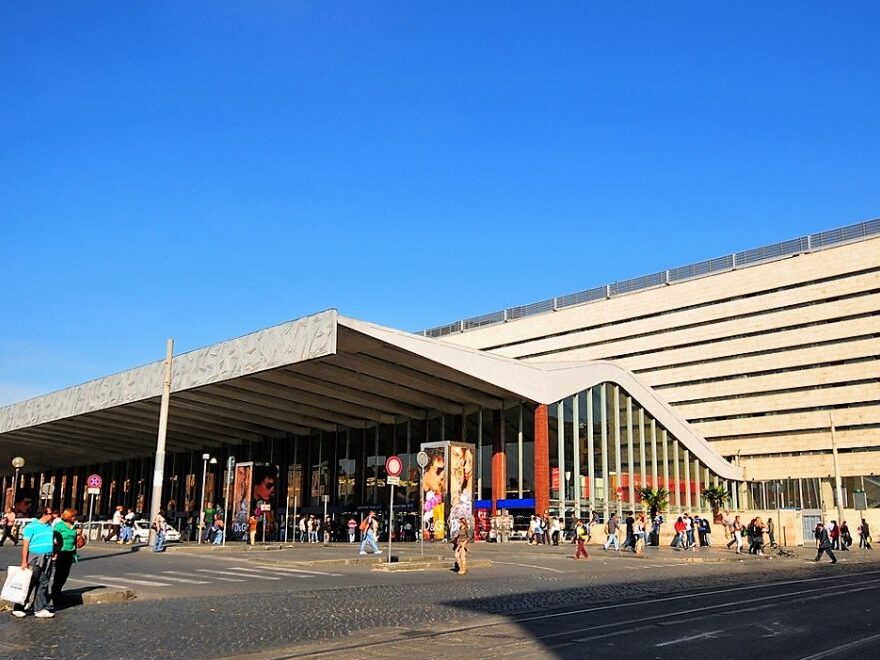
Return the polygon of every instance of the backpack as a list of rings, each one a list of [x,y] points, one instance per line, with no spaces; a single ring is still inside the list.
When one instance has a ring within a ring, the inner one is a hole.
[[[365,533],[368,530],[369,526],[369,518],[365,518],[360,524],[359,528],[361,533]]]

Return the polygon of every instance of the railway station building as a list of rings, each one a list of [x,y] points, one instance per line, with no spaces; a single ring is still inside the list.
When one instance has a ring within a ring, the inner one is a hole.
[[[104,484],[95,506],[105,515],[116,503],[147,512],[154,475],[162,476],[162,499],[185,513],[205,501],[225,501],[227,460],[275,466],[272,509],[343,515],[387,504],[385,459],[395,453],[405,463],[395,507],[404,515],[417,515],[421,492],[416,455],[424,443],[462,441],[475,447],[469,479],[477,509],[564,514],[569,518],[626,511],[640,506],[638,491],[645,486],[668,488],[671,511],[709,511],[701,490],[718,484],[729,491],[732,509],[831,511],[836,505],[835,477],[840,476],[845,507],[853,508],[855,495],[862,492],[870,509],[880,505],[880,220],[874,220],[412,333],[345,317],[333,309],[173,357],[164,467],[156,471],[155,460],[164,367],[163,360],[0,409],[0,463],[8,506],[13,492],[52,483],[52,504],[85,508],[87,475],[102,474]],[[16,479],[11,460],[18,455],[26,460]]]

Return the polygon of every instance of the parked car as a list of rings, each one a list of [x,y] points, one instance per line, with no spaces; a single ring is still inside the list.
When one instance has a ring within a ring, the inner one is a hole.
[[[111,521],[103,520],[105,521],[78,521],[76,524],[77,528],[82,529],[88,541],[93,542],[106,539],[111,533],[112,525]],[[144,519],[134,521],[134,528],[133,541],[136,543],[147,543],[149,540],[150,528],[150,522]],[[166,536],[166,543],[171,542],[181,542],[181,536],[179,532],[169,524]]]

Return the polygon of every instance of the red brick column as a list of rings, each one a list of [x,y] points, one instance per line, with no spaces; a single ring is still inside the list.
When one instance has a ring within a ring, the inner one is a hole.
[[[505,447],[502,441],[501,426],[503,419],[501,411],[493,411],[493,438],[491,472],[492,506],[492,515],[495,515],[497,511],[497,501],[506,498],[506,487],[507,471]]]
[[[538,405],[535,410],[534,417],[534,483],[535,513],[542,515],[549,508],[550,492],[550,464],[549,441],[549,426],[548,409],[546,405]]]

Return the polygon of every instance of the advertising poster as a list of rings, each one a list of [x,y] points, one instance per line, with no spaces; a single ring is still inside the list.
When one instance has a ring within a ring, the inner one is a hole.
[[[237,463],[235,467],[233,487],[231,518],[228,536],[228,540],[240,540],[247,537],[247,522],[252,506],[251,498],[252,494],[253,462],[246,463]]]
[[[429,462],[425,469],[421,487],[423,495],[422,532],[424,540],[441,540],[445,538],[445,505],[447,490],[446,453],[448,442],[432,445],[423,444],[421,449],[428,454]]]
[[[470,445],[452,443],[449,448],[449,532],[450,536],[454,535],[458,529],[460,519],[464,518],[468,522],[468,527],[472,533],[474,529],[473,512],[473,481],[474,447]]]

